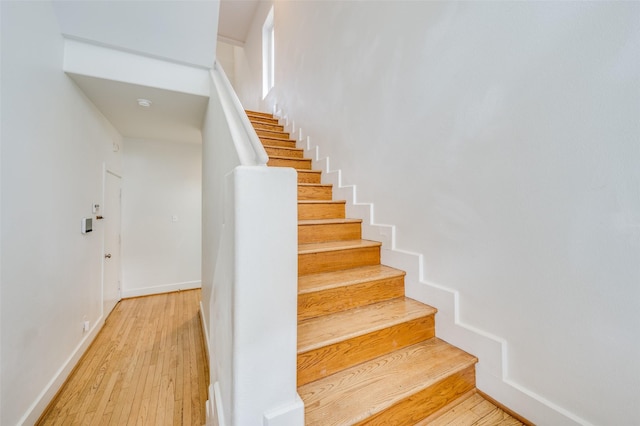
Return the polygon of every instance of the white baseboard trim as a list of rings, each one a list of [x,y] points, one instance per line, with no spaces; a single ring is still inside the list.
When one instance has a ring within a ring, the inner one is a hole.
[[[204,318],[203,304],[202,299],[199,304],[200,307],[199,312],[205,340],[205,345],[207,362],[208,362],[210,366],[210,344],[209,337],[208,326],[205,316]]]
[[[210,386],[210,400],[212,400],[212,426],[227,426],[225,415],[223,407],[223,403],[221,397],[221,393],[219,385],[219,382],[215,382],[214,384]]]
[[[336,199],[346,199],[346,216],[362,218],[362,237],[382,242],[382,263],[406,271],[405,284],[405,292],[407,296],[437,308],[436,334],[443,339],[478,357],[480,361],[476,367],[477,387],[488,395],[526,418],[539,424],[568,425],[591,425],[587,421],[529,389],[511,380],[508,376],[508,344],[506,340],[468,324],[463,323],[460,319],[459,292],[442,285],[424,280],[423,255],[398,249],[395,242],[396,225],[375,224],[374,219],[374,203],[358,203],[356,185],[343,185],[341,170],[331,170],[329,157],[320,157],[320,146],[312,144],[310,136],[303,137],[301,128],[296,129],[293,119],[279,111],[289,132],[296,136],[298,148],[303,148],[306,156],[312,159],[314,169],[323,171],[323,181],[333,184],[333,193]]]
[[[35,424],[67,379],[72,371],[104,325],[105,319],[102,315],[96,321],[88,334],[85,335],[67,359],[31,405],[18,423],[20,425],[31,425]]]
[[[188,290],[201,288],[201,281],[190,281],[184,282],[167,284],[127,289],[126,288],[122,290],[122,298],[128,298],[145,296],[173,292],[183,290]]]
[[[210,347],[210,343],[207,322],[204,316],[203,303],[201,299],[199,305],[200,305],[199,314],[204,336],[205,344],[206,357],[206,361],[211,369]],[[210,383],[208,390],[208,398],[206,402],[206,425],[210,426],[215,424],[217,426],[219,423],[214,423],[213,416],[215,412],[214,390],[214,386]]]

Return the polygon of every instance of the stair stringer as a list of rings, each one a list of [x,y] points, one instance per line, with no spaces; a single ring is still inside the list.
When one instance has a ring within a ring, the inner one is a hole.
[[[516,412],[539,424],[570,425],[593,425],[582,418],[509,378],[508,371],[508,343],[505,339],[462,321],[460,317],[460,293],[456,290],[425,279],[424,254],[396,248],[396,225],[375,224],[373,203],[359,202],[357,198],[357,186],[344,184],[341,169],[331,170],[330,157],[320,155],[320,145],[312,143],[310,135],[304,136],[302,128],[296,126],[295,121],[274,106],[274,116],[280,119],[285,129],[305,152],[305,157],[312,159],[313,168],[323,172],[323,182],[333,184],[334,199],[346,199],[346,216],[362,219],[362,238],[382,242],[381,263],[405,271],[405,292],[406,296],[437,308],[436,336],[476,356],[480,360],[476,365],[476,387]]]

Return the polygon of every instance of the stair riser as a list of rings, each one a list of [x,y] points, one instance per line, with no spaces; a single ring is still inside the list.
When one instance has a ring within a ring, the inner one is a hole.
[[[252,125],[254,126],[258,124],[275,126],[279,125],[279,121],[278,119],[262,117],[255,117],[249,116],[249,119]]]
[[[273,116],[272,114],[260,112],[252,111],[246,111],[247,116],[251,119],[264,120],[273,120],[277,121],[278,119]]]
[[[270,123],[258,122],[252,122],[254,129],[259,130],[257,129],[263,130],[279,132],[283,132],[284,130],[283,126],[281,125],[274,124]]]
[[[300,244],[330,241],[341,241],[361,239],[361,222],[355,223],[324,224],[310,225],[298,225],[298,243]]]
[[[434,337],[435,332],[433,315],[429,315],[360,336],[298,355],[297,360],[297,369],[298,387],[361,363],[428,339]]]
[[[298,254],[298,273],[301,275],[324,272],[334,271],[363,266],[375,265],[380,263],[380,247],[367,247],[363,248],[357,248],[346,250],[341,250],[313,253]]]
[[[274,158],[270,158],[267,163],[268,166],[277,167],[290,167],[298,169],[306,169],[311,170],[311,160],[307,159],[292,159]]]
[[[298,200],[332,200],[332,186],[302,186],[298,185]]]
[[[265,146],[265,150],[269,156],[280,156],[293,158],[300,159],[304,157],[303,151],[295,149],[288,149],[281,147],[273,147]]]
[[[302,294],[298,295],[298,321],[302,320],[343,311],[395,298],[404,296],[404,276],[400,276],[387,279],[376,280],[360,284],[341,287],[310,293]]]
[[[384,411],[361,422],[356,423],[356,425],[382,425],[386,424],[403,425],[413,425],[468,392],[475,388],[475,370],[474,366],[470,366],[465,369],[449,376],[443,380],[415,394]]]
[[[321,173],[314,172],[310,171],[307,172],[298,170],[298,183],[308,183],[317,184],[321,183]]]
[[[256,129],[256,134],[257,132],[258,136],[271,138],[288,140],[290,139],[290,135],[288,133],[271,131]]]
[[[260,139],[263,145],[275,147],[297,148],[296,147],[296,142],[293,140],[271,139],[261,137]]]
[[[305,203],[298,205],[298,219],[301,220],[322,219],[341,218],[345,218],[345,203],[327,204],[309,204]]]

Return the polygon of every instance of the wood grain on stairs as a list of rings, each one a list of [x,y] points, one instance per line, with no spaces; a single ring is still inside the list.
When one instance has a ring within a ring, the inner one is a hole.
[[[381,243],[362,239],[361,220],[345,218],[345,200],[333,200],[333,185],[321,183],[321,171],[311,170],[312,160],[304,158],[304,151],[296,148],[296,143],[268,113],[247,112],[269,156],[268,166],[296,168],[298,175],[298,347],[297,361],[299,393],[305,403],[305,425],[352,425],[361,424],[384,425],[414,425],[438,413],[475,389],[475,368],[476,358],[435,337],[435,309],[404,296],[404,272],[380,264]]]
[[[278,156],[274,156],[270,156],[267,164],[268,166],[277,167],[290,167],[296,169],[311,169],[311,159],[301,158],[297,158]]]
[[[282,132],[284,131],[283,126],[278,124],[266,122],[260,122],[256,121],[252,123],[254,128],[256,129],[267,130],[271,131]]]
[[[279,121],[275,118],[274,118],[272,114],[253,110],[245,110],[249,118],[254,117],[256,117],[260,119],[272,120],[276,122]]]
[[[304,320],[298,324],[298,382],[299,386],[376,357],[419,342],[434,337],[434,319],[435,309],[412,300],[401,297],[345,311]]]
[[[345,208],[346,200],[298,200],[298,220],[340,218],[345,218]]]
[[[451,397],[462,395],[474,388],[476,358],[436,338],[433,338],[352,367],[298,388],[298,392],[305,403],[305,425],[327,425],[384,424],[413,425],[442,406],[446,405]]]
[[[362,220],[358,219],[315,219],[311,220],[299,220],[298,225],[298,243],[308,243],[328,241],[347,240],[356,240],[361,238],[361,224]]]
[[[342,311],[386,300],[404,296],[404,280],[405,272],[379,264],[375,265],[332,272],[300,276],[298,282],[299,293],[298,298],[298,319],[301,320]]]
[[[285,147],[281,147],[264,145],[265,150],[269,156],[275,156],[293,158],[303,158],[304,154],[302,149]]]
[[[298,177],[298,183],[306,183],[321,184],[321,170],[309,170],[297,169]]]
[[[376,265],[380,263],[380,249],[381,243],[367,240],[353,240],[351,241],[337,241],[320,243],[300,244],[298,252],[298,275],[303,275],[322,272],[336,271],[363,266]]]
[[[311,184],[299,183],[298,186],[298,200],[332,200],[332,184]]]
[[[258,129],[256,129],[256,133],[257,133],[259,137],[263,137],[275,139],[281,139],[288,140],[291,138],[290,137],[289,133],[282,132],[278,131],[273,131]]]
[[[263,137],[259,137],[260,141],[264,144],[263,145],[278,147],[284,147],[295,148],[296,146],[296,141],[294,140],[288,139],[290,140],[280,139],[269,138]]]

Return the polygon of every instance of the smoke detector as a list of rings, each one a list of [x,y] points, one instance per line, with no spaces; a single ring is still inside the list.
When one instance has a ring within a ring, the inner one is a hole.
[[[149,108],[152,104],[152,102],[150,100],[141,98],[136,100],[139,106],[145,108]]]

